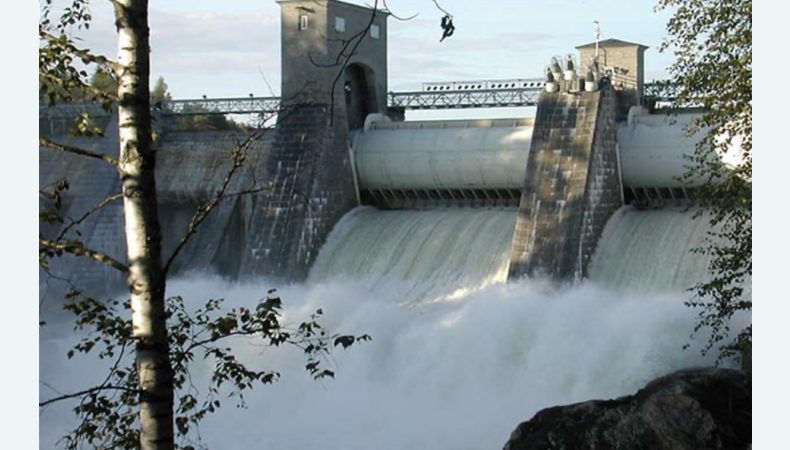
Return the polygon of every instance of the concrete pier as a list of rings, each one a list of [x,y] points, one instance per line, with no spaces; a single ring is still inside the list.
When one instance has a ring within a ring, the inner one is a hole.
[[[572,93],[566,92],[542,93],[539,101],[514,238],[509,273],[510,279],[526,276],[545,276],[558,280],[574,280],[584,276],[596,243],[608,218],[622,205],[622,189],[617,159],[614,91],[606,84],[600,91]]]

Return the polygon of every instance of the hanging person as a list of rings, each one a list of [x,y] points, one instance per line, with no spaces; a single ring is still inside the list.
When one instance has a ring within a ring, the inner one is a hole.
[[[455,28],[452,22],[452,17],[449,15],[445,15],[441,21],[441,27],[443,30],[443,34],[440,40],[441,43],[444,39],[453,35]]]

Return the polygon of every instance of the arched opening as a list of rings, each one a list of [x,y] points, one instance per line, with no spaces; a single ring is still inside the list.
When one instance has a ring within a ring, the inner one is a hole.
[[[363,127],[366,116],[371,113],[378,112],[375,90],[375,75],[369,67],[356,63],[348,66],[345,71],[345,77],[343,88],[347,115],[348,125],[350,130],[358,129]]]

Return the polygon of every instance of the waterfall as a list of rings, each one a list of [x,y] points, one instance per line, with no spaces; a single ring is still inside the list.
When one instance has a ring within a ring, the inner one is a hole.
[[[719,230],[710,226],[711,213],[703,209],[690,209],[679,206],[648,210],[638,210],[626,205],[616,212],[609,220],[600,239],[590,267],[590,279],[618,290],[627,290],[645,293],[665,291],[682,292],[699,282],[709,280],[711,255],[692,251],[704,247],[709,239],[721,244],[720,238],[710,236],[708,232]],[[744,288],[746,296],[751,296],[751,280],[746,280]]]
[[[308,279],[313,283],[337,279],[367,280],[373,290],[384,284],[397,288],[406,302],[452,299],[492,284],[506,281],[513,233],[517,215],[516,208],[439,208],[421,211],[409,210],[383,211],[368,207],[360,207],[349,213],[336,225],[319,254]]]

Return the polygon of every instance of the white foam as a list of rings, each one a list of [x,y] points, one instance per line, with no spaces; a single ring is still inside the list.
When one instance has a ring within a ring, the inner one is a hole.
[[[595,398],[608,398],[633,392],[652,378],[679,368],[712,363],[700,357],[697,347],[683,351],[695,319],[678,295],[622,295],[588,283],[558,292],[535,280],[486,287],[456,301],[404,306],[398,290],[382,282],[374,292],[369,279],[288,286],[279,290],[288,311],[285,319],[295,322],[320,306],[327,313],[324,322],[331,329],[349,333],[370,333],[374,341],[336,352],[331,366],[337,371],[336,379],[316,383],[303,370],[304,360],[296,349],[271,349],[239,344],[237,348],[243,359],[261,368],[282,371],[283,379],[275,385],[257,387],[247,398],[249,409],[236,409],[229,404],[200,428],[204,440],[214,449],[260,448],[295,449],[477,449],[501,447],[514,427],[543,407]],[[265,295],[270,283],[234,285],[204,276],[172,282],[168,291],[196,302],[220,295],[233,305],[249,304]],[[65,362],[63,341],[42,341],[42,379],[62,391],[77,388],[102,374],[94,362],[76,364]],[[41,448],[46,448],[70,421],[64,404],[45,410],[41,416]],[[206,375],[207,369],[198,362],[192,373],[197,381]],[[42,388],[42,399],[53,394],[48,388]]]

